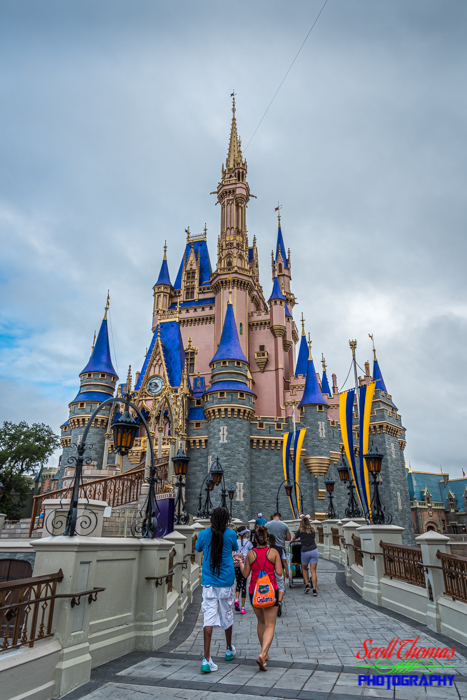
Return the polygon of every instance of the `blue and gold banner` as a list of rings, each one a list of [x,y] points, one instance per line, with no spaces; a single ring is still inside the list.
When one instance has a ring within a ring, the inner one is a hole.
[[[339,394],[339,411],[341,431],[344,445],[344,449],[354,482],[358,499],[362,508],[364,508],[361,490],[361,485],[359,481],[356,467],[353,440],[353,416],[355,393],[355,389],[350,390]]]
[[[292,432],[283,434],[283,461],[284,479],[289,481],[290,475],[290,448],[293,436]],[[294,505],[291,497],[289,497],[289,501],[290,505],[294,518],[296,517]]]
[[[304,439],[306,431],[306,427],[298,431],[295,436],[294,453],[293,457],[294,459],[294,468],[293,472],[295,481],[295,497],[298,515],[299,518],[301,514],[300,509],[299,479],[299,468],[301,452]]]
[[[359,387],[359,402],[360,406],[359,429],[359,445],[360,479],[365,507],[364,512],[369,514],[371,518],[371,499],[369,477],[368,470],[364,456],[368,452],[369,446],[369,430],[372,405],[376,382],[373,382]]]

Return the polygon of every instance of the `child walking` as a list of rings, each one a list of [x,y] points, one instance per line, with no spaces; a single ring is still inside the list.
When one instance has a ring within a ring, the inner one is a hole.
[[[246,614],[245,603],[246,605],[246,588],[247,580],[243,575],[240,568],[240,563],[244,563],[248,551],[253,548],[252,543],[248,540],[247,535],[251,532],[243,525],[237,529],[238,536],[237,543],[238,550],[237,553],[234,557],[236,578],[236,591],[235,610],[242,614]],[[241,600],[241,608],[240,605],[240,598]]]

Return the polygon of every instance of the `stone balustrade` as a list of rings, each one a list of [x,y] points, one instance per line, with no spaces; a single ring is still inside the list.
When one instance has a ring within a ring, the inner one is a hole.
[[[416,537],[417,547],[410,547],[402,544],[402,533],[404,528],[392,525],[369,525],[362,519],[351,520],[343,519],[342,521],[330,520],[312,523],[314,528],[322,527],[324,541],[318,547],[320,557],[337,562],[344,566],[347,584],[352,587],[367,601],[392,610],[424,624],[432,630],[442,633],[463,644],[467,644],[467,601],[459,598],[467,598],[467,559],[453,558],[451,564],[457,572],[458,579],[457,596],[453,597],[453,587],[446,593],[446,583],[438,553],[450,554],[449,537],[431,531]],[[332,529],[339,531],[339,546],[333,544]]]

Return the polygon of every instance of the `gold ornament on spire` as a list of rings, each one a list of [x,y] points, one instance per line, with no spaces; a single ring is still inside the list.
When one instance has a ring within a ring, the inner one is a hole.
[[[131,369],[131,365],[129,365],[128,373],[127,377],[126,388],[127,393],[130,394],[132,389],[132,380]]]
[[[322,362],[323,372],[326,372],[326,364],[323,352],[322,355]]]
[[[104,320],[107,320],[107,314],[109,307],[110,303],[110,299],[109,290],[108,291],[107,299],[106,303],[104,315]]]
[[[166,254],[167,250],[167,244],[165,240],[164,247],[164,253],[163,260],[167,260]]]
[[[94,350],[96,338],[96,331],[95,329],[94,334],[92,345],[92,353]]]
[[[187,238],[187,245],[190,241],[190,227],[188,226],[186,230]]]
[[[374,336],[372,334],[368,334],[370,338],[372,341],[373,348],[374,360],[377,361],[376,354],[374,339]]]
[[[307,341],[309,352],[309,360],[312,360],[312,350],[311,352],[312,343],[310,335],[310,333],[308,333],[308,341]]]
[[[278,205],[275,209],[276,213],[277,211],[278,221],[278,226],[280,229],[281,225],[281,219],[280,210],[282,207],[278,201]],[[283,255],[285,255],[285,251],[284,250]]]
[[[305,320],[302,312],[301,316],[302,332],[302,336],[306,336],[305,329]]]
[[[232,94],[232,117],[231,130],[228,151],[226,162],[226,171],[233,170],[237,167],[245,167],[242,154],[240,140],[238,136],[236,120],[236,114],[235,91]]]

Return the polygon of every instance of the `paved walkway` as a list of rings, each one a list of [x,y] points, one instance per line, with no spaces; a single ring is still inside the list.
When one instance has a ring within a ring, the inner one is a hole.
[[[362,649],[363,639],[373,639],[373,646],[386,646],[393,638],[414,639],[419,636],[416,646],[435,647],[454,646],[454,642],[446,637],[429,632],[426,627],[362,601],[356,593],[347,587],[342,569],[336,564],[321,560],[318,569],[318,598],[303,594],[303,586],[295,586],[286,593],[283,618],[278,619],[275,640],[271,649],[267,673],[259,671],[255,661],[259,652],[254,614],[249,607],[247,615],[235,614],[233,642],[238,650],[235,662],[224,663],[225,641],[222,631],[214,630],[212,655],[219,667],[218,672],[204,675],[200,674],[202,651],[202,618],[199,613],[200,589],[196,593],[195,600],[168,644],[156,652],[149,653],[135,652],[95,669],[90,683],[67,696],[67,700],[118,700],[162,700],[177,698],[188,700],[230,700],[234,694],[241,700],[256,700],[264,696],[274,699],[297,698],[301,700],[353,700],[372,697],[391,698],[395,700],[450,699],[467,700],[467,648],[457,645],[455,659],[444,662],[455,666],[445,671],[456,676],[453,687],[400,687],[389,690],[358,685],[358,675],[366,672],[357,666],[356,652]]]

